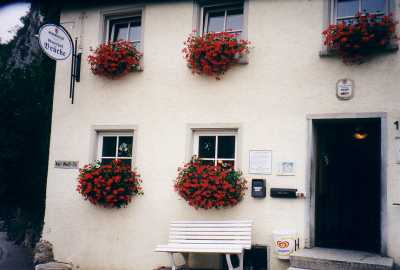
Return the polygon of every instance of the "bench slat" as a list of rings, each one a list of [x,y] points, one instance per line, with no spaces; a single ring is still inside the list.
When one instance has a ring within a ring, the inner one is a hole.
[[[208,232],[200,231],[191,231],[189,232],[185,231],[171,231],[169,236],[188,235],[199,236],[203,235],[208,236],[225,236],[223,235],[230,236],[251,236],[251,231],[224,231],[214,232],[206,231]]]
[[[226,240],[251,240],[251,236],[245,236],[239,235],[241,236],[233,235],[170,235],[169,239],[207,239]]]
[[[210,224],[215,224],[232,223],[236,224],[241,223],[250,223],[251,225],[252,221],[250,220],[228,220],[224,221],[219,220],[215,221],[172,221],[171,224],[203,224],[201,223]]]
[[[182,227],[189,228],[217,228],[221,227],[226,228],[245,227],[251,228],[252,225],[249,223],[243,223],[237,224],[233,223],[215,224],[210,224],[206,223],[202,224],[196,224],[186,223],[184,224],[170,224],[171,228],[178,228]]]
[[[243,252],[243,247],[240,245],[208,245],[204,244],[200,245],[199,244],[195,245],[181,244],[178,245],[174,244],[169,244],[167,245],[158,245],[155,251],[162,252],[185,252],[208,253],[219,253],[238,254]]]
[[[178,239],[174,240],[170,240],[169,243],[182,244],[223,244],[227,245],[234,244],[247,246],[251,245],[251,241],[246,240],[240,241],[242,240],[216,240],[218,241],[212,240],[189,240],[181,239]]]
[[[211,227],[205,228],[176,228],[172,227],[171,226],[170,231],[188,231],[186,232],[195,231],[200,232],[204,231],[215,232],[251,232],[251,227],[243,228],[209,228]]]

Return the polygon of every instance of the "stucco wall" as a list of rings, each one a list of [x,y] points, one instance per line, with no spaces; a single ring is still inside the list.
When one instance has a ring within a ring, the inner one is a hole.
[[[212,211],[195,210],[179,199],[172,188],[177,168],[186,160],[189,144],[189,124],[231,124],[239,128],[240,143],[238,153],[241,167],[248,179],[248,150],[268,149],[273,151],[274,173],[267,178],[267,187],[292,187],[304,192],[306,187],[307,141],[307,114],[362,112],[388,112],[387,188],[388,192],[387,209],[388,254],[400,264],[400,208],[391,205],[395,201],[400,201],[400,169],[395,160],[394,138],[395,130],[392,123],[400,117],[399,69],[400,63],[399,53],[388,53],[360,66],[344,66],[338,58],[320,58],[323,5],[322,0],[249,0],[248,37],[253,46],[248,65],[240,65],[227,72],[220,81],[193,75],[184,63],[181,51],[183,43],[193,26],[193,3],[189,1],[149,4],[145,4],[143,17],[144,41],[144,71],[113,81],[94,76],[90,71],[86,60],[90,47],[96,47],[101,40],[101,20],[100,7],[65,10],[60,19],[73,36],[84,37],[80,40],[83,54],[81,81],[76,85],[75,104],[71,105],[68,98],[69,84],[69,61],[57,63],[57,68],[47,190],[45,223],[43,237],[54,243],[57,260],[70,261],[84,270],[145,270],[170,263],[167,255],[153,252],[155,245],[167,242],[168,221],[183,219],[232,219],[249,218],[254,220],[254,243],[270,245],[272,241],[271,230],[278,228],[294,228],[300,232],[303,245],[306,236],[307,199],[290,200],[266,198],[261,200],[251,198],[249,192],[242,203],[231,209]],[[95,141],[92,125],[135,125],[136,164],[142,176],[145,195],[136,199],[126,209],[112,210],[92,206],[75,191],[77,170],[54,169],[54,160],[79,160],[81,166],[92,160]],[[356,87],[355,97],[349,101],[339,101],[335,95],[336,80],[347,77],[354,80]],[[296,176],[276,176],[276,162],[285,159],[297,162]],[[272,270],[286,269],[287,264],[271,256]]]

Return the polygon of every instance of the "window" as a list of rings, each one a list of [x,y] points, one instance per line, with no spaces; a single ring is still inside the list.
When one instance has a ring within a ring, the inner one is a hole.
[[[244,6],[243,2],[227,5],[222,5],[202,6],[202,14],[203,14],[201,23],[202,27],[202,33],[213,32],[222,32],[224,31],[238,34],[238,37],[242,35],[244,27]]]
[[[220,161],[231,164],[232,166],[236,166],[236,152],[237,136],[235,131],[222,131],[216,132],[198,131],[194,131],[194,146],[193,153],[199,157],[204,163],[212,165],[216,165]]]
[[[388,13],[388,0],[333,0],[333,10],[332,10],[334,21],[335,23],[344,21],[348,22],[352,20],[357,12],[373,13],[378,15],[382,15]]]
[[[140,14],[135,16],[128,16],[130,17],[124,16],[114,16],[107,19],[107,41],[112,42],[121,40],[125,40],[130,42],[138,49],[140,49],[141,41],[141,33],[142,29],[141,20]]]
[[[133,133],[113,132],[98,132],[98,146],[97,159],[101,161],[102,164],[110,164],[112,160],[119,159],[125,164],[132,165],[133,155]]]

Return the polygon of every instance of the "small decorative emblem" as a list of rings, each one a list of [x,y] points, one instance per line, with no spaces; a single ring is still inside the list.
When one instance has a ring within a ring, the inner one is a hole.
[[[336,87],[336,94],[338,99],[343,100],[351,100],[354,94],[354,83],[352,80],[348,79],[341,79],[337,82]]]
[[[284,248],[288,248],[289,246],[289,242],[287,241],[279,241],[278,239],[277,243],[278,247],[284,249]]]
[[[63,169],[78,169],[79,162],[77,161],[72,161],[60,160],[56,160],[54,166],[54,168]]]

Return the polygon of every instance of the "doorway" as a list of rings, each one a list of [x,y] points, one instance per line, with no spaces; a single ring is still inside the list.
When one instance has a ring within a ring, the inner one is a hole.
[[[352,119],[325,119],[313,120],[314,140],[314,158],[316,166],[315,171],[315,198],[314,242],[315,246],[320,247],[367,251],[379,253],[381,249],[381,152],[381,118],[354,118]]]

